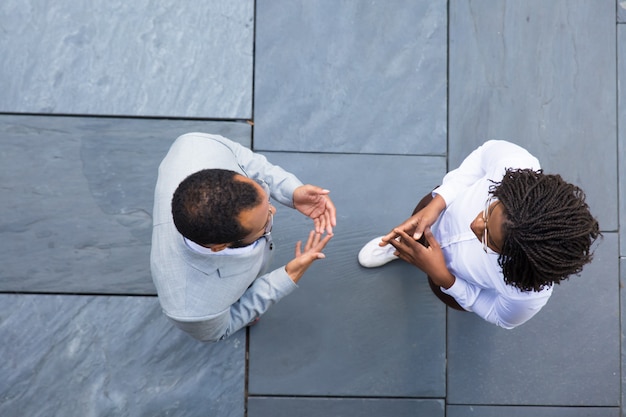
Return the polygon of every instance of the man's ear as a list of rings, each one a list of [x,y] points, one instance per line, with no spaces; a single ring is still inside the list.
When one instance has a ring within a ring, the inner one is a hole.
[[[213,244],[208,248],[213,252],[218,252],[223,250],[229,247],[230,243],[224,243],[220,244]]]

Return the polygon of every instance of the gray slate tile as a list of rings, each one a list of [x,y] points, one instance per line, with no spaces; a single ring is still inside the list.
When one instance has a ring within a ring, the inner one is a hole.
[[[530,416],[537,417],[618,417],[620,414],[620,409],[616,407],[612,408],[602,407],[603,408],[583,407],[527,407],[505,406],[460,406],[450,405],[446,407],[446,417],[453,417],[526,417]]]
[[[620,258],[619,262],[620,268],[620,306],[626,305],[626,294],[623,289],[626,288],[626,258]],[[622,393],[622,415],[626,415],[626,410],[624,410],[623,405],[626,404],[626,375],[621,371]],[[626,324],[626,310],[622,307],[620,310],[620,316],[621,320],[620,325],[620,329],[622,336],[624,333],[624,327]],[[622,356],[621,361],[622,365],[622,369],[626,369],[626,346],[622,342],[621,352]]]
[[[619,124],[623,127],[618,130],[618,177],[622,181],[619,181],[619,225],[626,225],[626,182],[622,179],[626,179],[626,129],[623,128],[626,124],[626,88],[620,88],[618,91],[618,106]],[[626,27],[623,25],[617,25],[618,47],[618,81],[621,86],[626,85]],[[626,256],[626,228],[620,227],[620,256]]]
[[[244,413],[245,333],[240,331],[227,341],[211,345],[200,343],[173,327],[162,314],[156,297],[121,297],[10,295],[0,295],[3,308],[0,314],[0,354],[2,361],[0,368],[0,415],[7,417],[89,416],[207,416],[242,417]]]
[[[0,156],[0,173],[4,198],[0,199],[0,213],[2,217],[0,228],[0,291],[77,293],[155,294],[150,274],[149,266],[153,197],[158,165],[176,137],[183,133],[196,130],[221,133],[250,147],[250,127],[244,123],[153,120],[136,119],[51,117],[23,116],[0,116],[0,137],[2,141]]]
[[[617,233],[605,233],[604,238],[597,247],[594,261],[587,266],[580,277],[576,276],[556,287],[547,305],[531,320],[518,328],[508,331],[485,322],[476,315],[450,311],[448,318],[448,403],[486,405],[603,406],[614,407],[620,405],[620,343],[618,262]]]
[[[298,175],[302,181],[329,188],[338,212],[338,222],[333,239],[325,250],[327,258],[315,263],[299,283],[299,288],[267,312],[250,331],[249,392],[254,395],[440,397],[445,396],[445,307],[431,294],[423,273],[407,264],[395,262],[382,268],[368,270],[357,265],[357,253],[366,242],[385,233],[409,216],[416,202],[437,184],[445,170],[444,158],[432,157],[268,153],[269,160]],[[295,242],[306,237],[312,223],[293,210],[278,207],[273,234],[277,248],[274,266],[284,265],[292,258]]]
[[[47,3],[4,0],[0,6],[2,24],[0,78],[0,112],[110,115],[203,117],[219,118],[250,118],[252,113],[252,90],[254,14],[254,1],[212,0],[186,4],[184,8],[175,0],[119,2],[100,0],[89,2],[57,1],[52,8]]]
[[[447,2],[443,0],[397,0],[382,2],[365,2],[358,0],[333,1],[278,0],[257,3],[255,55],[255,145],[258,149],[286,151],[442,155],[446,152],[446,70]]]
[[[588,200],[604,231],[617,231],[616,133],[615,26],[615,3],[611,0],[589,2],[585,0],[569,0],[506,2],[456,0],[450,3],[449,147],[450,167],[456,167],[469,152],[487,139],[505,139],[524,146],[540,159],[546,172],[559,173],[567,180],[581,186],[588,196]]]
[[[286,398],[264,397],[249,397],[248,402],[248,417],[350,417],[354,416],[367,417],[391,416],[396,417],[444,417],[444,400],[385,399],[324,398]]]

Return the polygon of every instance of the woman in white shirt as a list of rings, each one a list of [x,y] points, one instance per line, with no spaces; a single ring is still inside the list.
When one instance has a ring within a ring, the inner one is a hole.
[[[598,223],[591,214],[582,189],[565,181],[558,175],[544,175],[537,159],[524,149],[507,141],[488,141],[471,153],[458,168],[448,173],[438,187],[418,204],[413,215],[386,235],[372,240],[359,252],[359,261],[363,267],[377,267],[398,258],[415,265],[426,273],[433,290],[440,299],[453,308],[474,312],[486,320],[509,330],[527,321],[545,305],[552,292],[553,285],[581,271],[583,266],[592,260],[591,245],[600,234]]]

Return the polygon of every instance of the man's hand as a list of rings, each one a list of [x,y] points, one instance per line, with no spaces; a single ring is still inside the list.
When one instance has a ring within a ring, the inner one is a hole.
[[[423,232],[429,247],[427,247],[416,241],[408,234],[400,229],[393,229],[401,239],[393,239],[387,242],[396,248],[396,255],[401,259],[417,267],[426,273],[433,281],[437,285],[441,287],[448,288],[454,284],[455,278],[449,271],[446,265],[444,256],[439,244],[432,233],[429,227]]]
[[[313,185],[304,185],[295,189],[293,196],[294,207],[303,214],[313,219],[316,233],[323,233],[325,229],[329,235],[332,235],[332,229],[336,224],[336,210],[334,205],[328,195],[330,191]]]
[[[304,251],[302,251],[302,242],[298,241],[295,248],[295,258],[286,265],[285,269],[287,273],[296,284],[309,267],[315,260],[326,258],[322,251],[333,236],[331,232],[322,238],[322,233],[311,231],[304,247]]]

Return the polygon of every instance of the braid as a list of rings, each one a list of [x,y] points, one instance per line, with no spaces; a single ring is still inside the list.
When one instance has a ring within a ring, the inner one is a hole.
[[[498,261],[502,269],[505,282],[524,291],[539,291],[543,288],[566,279],[569,275],[580,273],[584,265],[592,261],[591,245],[600,235],[598,222],[593,218],[585,201],[584,192],[577,186],[567,183],[558,175],[545,175],[542,170],[521,169],[508,170],[500,183],[494,183],[489,191],[502,202],[505,211],[504,234],[504,241]]]

